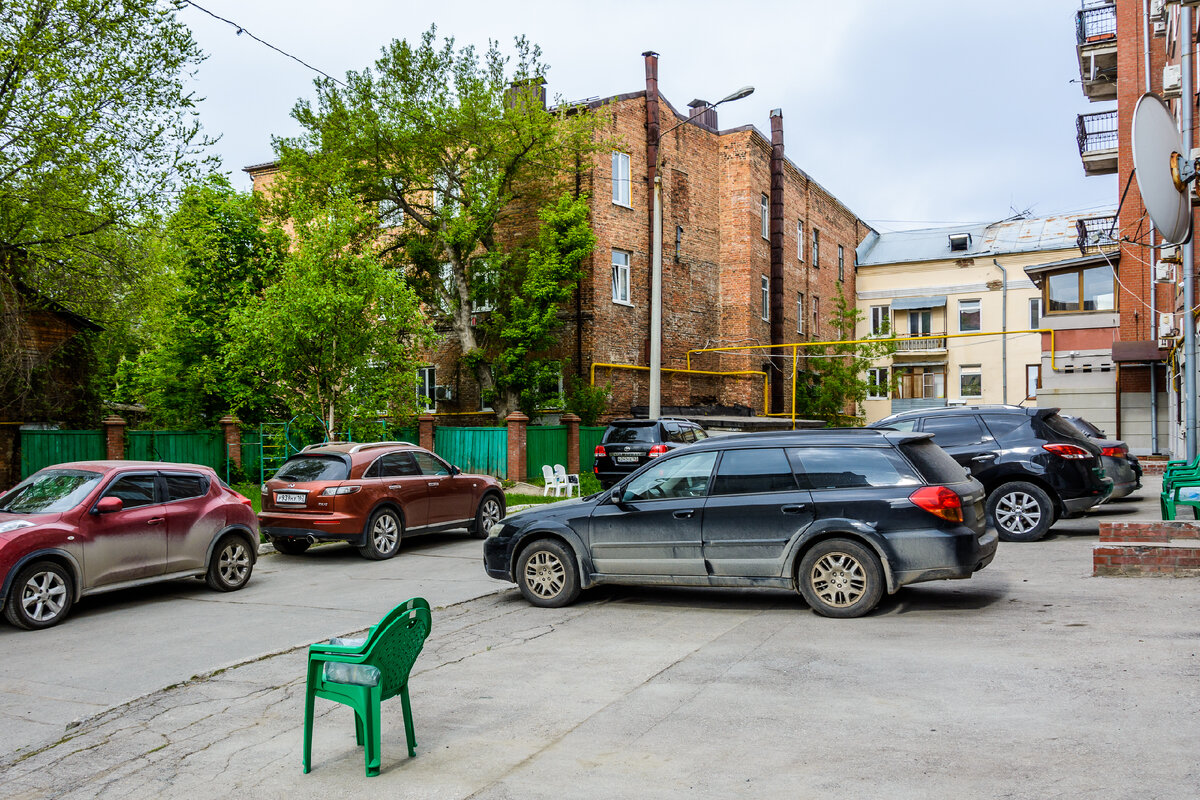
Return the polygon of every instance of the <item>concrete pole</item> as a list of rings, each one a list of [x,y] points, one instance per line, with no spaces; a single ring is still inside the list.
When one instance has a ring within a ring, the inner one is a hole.
[[[661,416],[662,319],[662,192],[661,177],[656,174],[654,178],[653,198],[652,261],[651,292],[650,342],[649,419],[656,420]]]
[[[1184,307],[1183,316],[1185,367],[1184,371],[1186,422],[1186,457],[1189,462],[1195,459],[1197,454],[1197,396],[1196,327],[1192,307],[1195,301],[1194,258],[1194,236],[1182,248],[1182,268],[1184,272]],[[1181,10],[1181,50],[1182,94],[1181,101],[1184,150],[1190,153],[1193,146],[1193,105],[1194,101],[1193,60],[1193,41],[1194,29],[1192,7],[1184,6]]]

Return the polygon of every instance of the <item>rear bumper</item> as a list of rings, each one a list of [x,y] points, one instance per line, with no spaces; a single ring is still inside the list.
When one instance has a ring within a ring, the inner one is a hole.
[[[898,538],[889,538],[895,551],[891,567],[895,587],[932,580],[969,578],[972,574],[988,566],[994,558],[998,545],[998,535],[994,529],[988,528],[980,534],[964,526],[951,531],[908,531]]]
[[[259,514],[260,531],[268,537],[283,537],[304,538],[310,536],[318,540],[343,541],[351,541],[360,539],[363,533],[363,522],[355,516],[334,513],[318,515],[284,514],[273,512]]]

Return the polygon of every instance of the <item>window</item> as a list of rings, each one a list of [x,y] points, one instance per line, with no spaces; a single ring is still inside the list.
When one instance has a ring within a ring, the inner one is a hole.
[[[812,266],[815,268],[819,268],[819,230],[813,227],[812,234]]]
[[[888,394],[888,368],[884,367],[867,369],[867,380],[868,386],[867,393],[867,397],[873,399],[880,399],[887,398]]]
[[[363,477],[396,477],[417,476],[422,474],[411,451],[401,451],[386,454],[373,464],[371,470],[377,470],[375,475],[368,474]]]
[[[104,494],[105,497],[119,497],[123,502],[123,508],[128,509],[149,505],[155,503],[155,487],[156,479],[154,475],[127,475],[119,478],[111,484]]]
[[[931,328],[932,312],[929,310],[918,310],[908,312],[908,327],[910,336],[925,336],[931,334]]]
[[[935,434],[932,442],[941,447],[956,446],[983,442],[986,434],[974,415],[965,414],[925,418],[922,427],[922,432]]]
[[[982,382],[981,369],[980,365],[965,366],[960,366],[960,396],[966,398],[977,398],[982,396]]]
[[[404,213],[402,208],[396,201],[386,198],[378,201],[379,228],[385,229],[403,226],[404,221]]]
[[[622,502],[688,497],[702,497],[706,494],[716,452],[705,452],[685,455],[658,461],[654,466],[642,472],[625,486]]]
[[[612,302],[630,305],[630,254],[624,251],[612,250]]]
[[[204,476],[188,474],[168,474],[164,476],[167,490],[167,500],[172,501],[205,496],[208,491],[208,481]]]
[[[411,451],[413,457],[416,461],[422,474],[430,476],[446,476],[450,474],[450,471],[442,461],[423,451]]]
[[[797,260],[804,261],[804,224],[802,220],[798,220],[796,229],[797,251]]]
[[[1037,298],[1030,298],[1029,303],[1029,325],[1030,329],[1039,329],[1041,322],[1041,297]]]
[[[631,201],[630,158],[628,154],[613,151],[612,156],[612,203],[631,208]]]
[[[1041,364],[1033,364],[1031,365],[1026,365],[1026,378],[1027,390],[1026,399],[1036,399],[1038,388],[1041,388]]]
[[[1005,443],[1014,438],[1028,437],[1030,429],[1030,418],[1023,413],[1002,413],[998,414],[985,414],[981,415],[982,420],[988,430],[993,437]]]
[[[769,239],[770,227],[770,207],[768,195],[764,194],[760,197],[761,217],[761,236],[765,239]]]
[[[959,332],[972,332],[981,330],[981,315],[980,300],[960,300],[958,305]]]
[[[807,447],[788,449],[802,487],[814,490],[872,487],[891,487],[920,485],[921,481],[906,462],[890,448],[842,447]]]
[[[905,369],[896,368],[897,397],[903,399],[940,399],[945,397],[945,373],[943,367],[913,367]]]
[[[1044,284],[1045,309],[1047,313],[1110,311],[1115,309],[1115,297],[1113,273],[1108,265],[1059,272],[1048,275]]]
[[[774,448],[728,450],[723,455],[713,484],[712,495],[722,495],[764,492],[795,491],[796,483],[790,462],[782,449]]]
[[[761,276],[761,318],[765,321],[769,321],[769,305],[770,289],[768,276]]]
[[[812,331],[812,336],[819,336],[820,332],[820,313],[819,296],[813,294],[812,299],[812,314],[813,318]]]
[[[435,406],[435,366],[417,368],[416,394],[418,406],[426,410],[432,410]]]
[[[872,306],[870,309],[870,334],[887,336],[890,332],[890,306],[885,305],[883,306]]]
[[[803,293],[797,293],[796,307],[797,327],[797,334],[804,334],[804,297]]]
[[[841,244],[837,246],[838,260],[838,281],[844,281],[844,248]]]

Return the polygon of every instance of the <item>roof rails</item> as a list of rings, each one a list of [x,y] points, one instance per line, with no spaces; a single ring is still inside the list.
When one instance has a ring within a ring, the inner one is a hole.
[[[378,447],[389,446],[417,446],[412,443],[405,441],[382,441],[378,442],[363,443],[353,446],[348,452],[351,454],[357,453],[361,451]]]

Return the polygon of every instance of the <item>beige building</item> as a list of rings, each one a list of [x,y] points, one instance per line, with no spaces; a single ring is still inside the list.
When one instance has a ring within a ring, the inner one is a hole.
[[[1065,260],[1079,253],[1077,224],[1083,214],[1010,220],[987,225],[966,225],[868,235],[857,251],[857,306],[865,317],[858,330],[860,339],[894,332],[899,340],[894,355],[877,361],[867,375],[871,388],[863,407],[867,423],[904,410],[948,405],[989,403],[1034,404],[1043,379],[1042,342],[1043,292],[1030,280],[1025,268]],[[1096,371],[1111,371],[1111,358]]]

